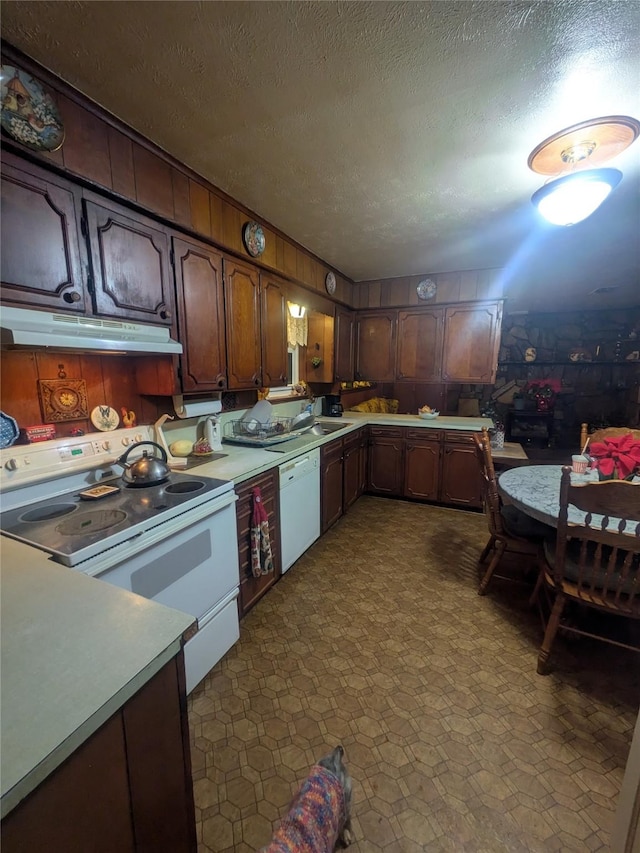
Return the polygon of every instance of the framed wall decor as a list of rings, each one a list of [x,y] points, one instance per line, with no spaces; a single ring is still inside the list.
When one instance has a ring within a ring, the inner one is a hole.
[[[416,288],[417,295],[420,300],[429,300],[435,297],[437,290],[436,282],[428,278],[419,282]]]
[[[248,253],[253,257],[258,257],[264,252],[266,243],[264,232],[261,226],[256,221],[250,221],[245,224],[243,230],[243,242]]]
[[[335,275],[333,271],[329,271],[326,275],[325,280],[325,287],[327,291],[330,295],[334,294],[336,290],[336,279]]]
[[[38,380],[38,393],[44,422],[48,423],[84,419],[89,417],[86,387],[85,380],[58,379],[60,380]]]
[[[54,151],[62,146],[64,139],[64,129],[61,117],[55,102],[44,90],[40,83],[20,68],[3,64],[0,68],[0,123],[4,131],[12,138],[26,147],[38,151]]]

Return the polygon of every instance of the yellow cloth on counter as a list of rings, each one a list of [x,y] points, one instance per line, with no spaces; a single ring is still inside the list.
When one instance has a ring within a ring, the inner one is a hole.
[[[396,414],[398,412],[399,402],[397,399],[392,399],[375,397],[354,406],[349,410],[370,413]]]

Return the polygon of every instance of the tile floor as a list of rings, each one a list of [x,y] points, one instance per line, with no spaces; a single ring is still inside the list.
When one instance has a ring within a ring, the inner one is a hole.
[[[477,595],[477,558],[487,538],[484,517],[478,514],[364,496],[291,570],[241,623],[241,640],[189,697],[193,770],[200,853],[256,850],[266,843],[311,763],[341,742],[354,780],[354,851],[484,851],[606,851],[640,696],[638,656],[601,643],[560,637],[551,676],[536,675],[536,657],[542,631],[537,613],[527,607],[527,588],[499,580],[485,598]]]

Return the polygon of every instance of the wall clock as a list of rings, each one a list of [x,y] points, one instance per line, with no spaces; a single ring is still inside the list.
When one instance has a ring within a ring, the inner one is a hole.
[[[264,252],[266,243],[264,232],[261,226],[256,221],[250,221],[245,224],[243,230],[243,242],[248,253],[253,257],[258,257]]]
[[[333,271],[329,271],[326,275],[325,280],[325,287],[327,291],[330,295],[334,294],[336,290],[336,280],[335,275]]]
[[[428,278],[419,282],[416,288],[416,291],[419,299],[424,300],[429,300],[435,297],[437,290],[436,282]]]

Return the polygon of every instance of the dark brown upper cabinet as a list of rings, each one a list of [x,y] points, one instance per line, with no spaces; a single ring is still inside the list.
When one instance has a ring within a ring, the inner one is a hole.
[[[161,225],[117,205],[95,197],[85,201],[86,228],[92,267],[94,310],[99,315],[169,326],[174,322],[173,282],[170,270],[168,234]]]
[[[334,366],[334,377],[336,381],[349,382],[354,379],[354,346],[355,316],[354,312],[338,308],[335,315],[335,343]]]
[[[493,302],[484,304],[463,304],[447,307],[445,315],[442,372],[442,380],[470,383],[495,383],[502,314],[502,302]]]
[[[86,308],[86,295],[82,260],[83,252],[79,230],[80,214],[80,191],[65,180],[5,153],[2,162],[1,203],[1,237],[2,243],[1,262],[2,300],[7,303],[83,313]]]
[[[224,390],[227,385],[222,255],[203,243],[173,237],[173,257],[177,294],[179,333],[184,352],[181,359],[182,390],[187,391],[199,391]]]
[[[438,381],[440,377],[444,318],[445,314],[444,309],[398,311],[398,340],[396,378],[400,380],[418,382]]]
[[[396,324],[397,311],[387,312],[363,312],[358,314],[357,329],[356,379],[383,381],[393,381],[395,377]]]
[[[264,387],[276,387],[285,385],[287,381],[287,295],[285,282],[276,276],[266,273],[260,273],[261,324],[262,336],[262,379]]]
[[[225,256],[224,261],[224,284],[227,351],[228,389],[235,390],[262,387],[260,301],[260,285],[258,269]]]

